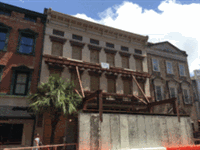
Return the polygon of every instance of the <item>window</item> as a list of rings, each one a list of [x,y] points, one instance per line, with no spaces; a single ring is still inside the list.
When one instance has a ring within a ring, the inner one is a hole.
[[[8,26],[4,25],[6,24],[0,23],[0,51],[7,51],[7,47],[8,43],[9,33],[12,28]]]
[[[77,40],[82,41],[82,36],[76,35],[75,35],[73,33],[72,38],[73,39]]]
[[[185,76],[185,68],[183,64],[179,64],[179,72],[180,76]]]
[[[173,74],[173,69],[172,62],[166,62],[166,67],[167,65],[166,69],[167,67],[167,73],[169,74]]]
[[[189,95],[189,90],[185,89],[183,89],[184,100],[185,104],[190,104],[191,102]]]
[[[145,93],[145,88],[143,87],[145,87],[143,82],[138,82],[140,86],[144,93]],[[138,87],[138,95],[141,96],[142,96],[142,93],[140,89]]]
[[[37,119],[37,127],[42,127],[43,119],[43,114],[38,114]]]
[[[123,56],[121,56],[122,60],[121,58],[122,62],[122,68],[129,68],[129,57]]]
[[[12,68],[13,72],[11,88],[9,89],[11,89],[10,93],[14,95],[22,95],[24,96],[28,94],[29,92],[32,76],[32,74],[33,70],[25,66],[20,66],[18,67],[14,67]]]
[[[115,54],[109,53],[106,54],[107,58],[107,64],[108,62],[110,66],[114,67],[115,65]]]
[[[95,91],[99,89],[100,83],[100,77],[97,75],[91,75],[90,78],[90,89],[91,91]]]
[[[25,14],[25,15],[24,19],[32,22],[36,22],[37,18],[37,17]]]
[[[90,39],[90,43],[94,44],[99,45],[99,41],[94,39]]]
[[[115,93],[116,91],[116,80],[113,78],[107,78],[107,89],[108,93]]]
[[[80,91],[81,90],[79,81],[78,76],[76,72],[77,71],[72,71],[71,74],[71,81],[73,81],[74,85],[76,90]],[[81,79],[81,75],[80,73],[80,77]]]
[[[26,95],[27,91],[27,86],[28,78],[29,74],[24,72],[17,72],[15,78],[16,79],[14,87],[14,92],[13,90],[14,95]]]
[[[114,48],[114,44],[110,43],[107,43],[106,41],[106,47]]]
[[[73,59],[82,60],[82,47],[78,46],[74,46],[76,45],[72,46],[72,57]]]
[[[34,55],[35,51],[36,38],[38,34],[38,33],[35,32],[29,29],[22,29],[24,30],[19,29],[19,40],[17,49],[18,53],[27,54],[29,54]]]
[[[55,35],[64,36],[64,32],[62,31],[57,30],[53,29],[53,34]]]
[[[170,98],[175,98],[173,97],[177,98],[178,104],[180,104],[180,101],[178,97],[176,88],[171,87],[169,88],[170,92],[169,90],[170,94]]]
[[[128,47],[122,46],[121,45],[121,50],[126,51],[130,50],[129,49]]]
[[[59,42],[53,41],[52,42],[52,55],[58,56],[62,56],[63,54],[63,44]]]
[[[124,94],[128,95],[129,94],[133,95],[132,94],[132,80],[127,79],[123,79],[123,88]]]
[[[142,51],[137,49],[135,49],[135,53],[138,54],[142,54]]]
[[[162,100],[162,90],[161,86],[155,86],[156,94],[156,100],[158,101]]]
[[[95,63],[99,63],[99,51],[97,50],[90,50],[90,62]]]
[[[3,70],[5,66],[1,65],[0,66],[0,82],[1,82],[3,74]]]
[[[158,71],[159,73],[160,70],[159,65],[159,61],[156,59],[152,59],[153,65],[153,71]]]
[[[7,10],[3,9],[5,10],[1,9],[0,11],[0,15],[3,14],[1,15],[11,16],[11,11]]]
[[[138,58],[135,58],[136,70],[138,72],[142,72],[143,70],[143,60]]]

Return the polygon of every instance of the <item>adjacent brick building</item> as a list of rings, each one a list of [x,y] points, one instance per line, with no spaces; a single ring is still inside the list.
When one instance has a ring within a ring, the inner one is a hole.
[[[28,106],[28,101],[27,96],[36,92],[39,78],[41,57],[43,48],[43,39],[45,28],[46,16],[42,14],[18,7],[2,3],[0,3],[0,73],[1,77],[0,86],[0,137],[3,138],[2,144],[12,144],[31,145],[33,137],[34,119],[26,110]]]
[[[186,52],[179,49],[170,43],[168,42],[159,42],[159,43],[152,44],[154,43],[148,43],[147,54],[149,74],[151,74],[150,82],[151,86],[151,94],[153,98],[154,96],[155,101],[159,101],[164,99],[168,99],[174,97],[176,97],[178,101],[180,114],[185,115],[190,115],[192,120],[192,123],[194,123],[195,130],[198,130],[197,117],[194,101],[193,95],[192,84],[190,77],[189,71],[188,67],[187,56]],[[165,113],[167,114],[172,113],[172,106],[168,105],[162,105],[164,106],[159,106],[153,110],[156,113]]]

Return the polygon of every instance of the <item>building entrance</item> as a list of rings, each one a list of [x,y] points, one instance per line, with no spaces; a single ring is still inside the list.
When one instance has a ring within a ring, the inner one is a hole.
[[[14,145],[18,144],[21,144],[22,140],[23,126],[23,124],[12,124],[4,123],[0,123],[0,141],[1,141],[3,145],[7,145],[16,144]]]

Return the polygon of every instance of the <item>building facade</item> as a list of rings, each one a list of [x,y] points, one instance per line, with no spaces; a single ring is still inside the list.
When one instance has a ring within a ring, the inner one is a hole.
[[[148,39],[148,36],[142,36],[105,26],[84,20],[64,14],[49,9],[45,9],[45,14],[47,14],[47,22],[44,43],[44,49],[41,73],[41,82],[47,82],[49,76],[55,73],[60,75],[63,79],[72,81],[75,83],[75,87],[81,94],[81,89],[76,70],[77,65],[80,75],[80,81],[81,79],[84,93],[86,95],[100,89],[103,91],[103,99],[106,101],[116,101],[117,99],[120,101],[131,101],[134,95],[143,98],[142,94],[133,80],[132,75],[136,75],[136,79],[146,95],[150,100],[149,84],[146,48],[145,46]],[[66,135],[70,135],[75,129],[69,129],[77,123],[61,120],[61,122],[65,122],[66,126],[57,126],[55,142],[58,143],[65,133],[65,127],[67,127],[66,131]],[[44,121],[49,119],[48,114],[43,115],[43,122],[42,127],[38,127],[37,129],[43,137],[44,143],[49,143],[50,137],[50,129],[48,121]],[[103,69],[102,64],[103,62],[105,67],[109,65],[109,69]],[[104,105],[104,108],[111,107],[110,105]],[[123,109],[120,104],[118,105],[119,109]],[[125,107],[132,107],[131,104]],[[67,142],[74,143],[74,141],[69,141]],[[93,105],[87,107],[93,108]]]
[[[43,39],[45,28],[46,16],[42,14],[25,9],[2,3],[0,3],[0,74],[1,78],[0,83],[0,132],[1,144],[6,144],[25,145],[30,146],[32,142],[33,138],[34,122],[35,118],[27,112],[27,108],[29,104],[28,99],[28,94],[36,92],[39,78],[40,66],[42,52],[43,46]]]
[[[151,85],[151,94],[153,98],[154,96],[155,101],[159,101],[164,99],[168,99],[173,97],[177,98],[179,110],[180,114],[185,115],[187,114],[191,116],[192,122],[193,123],[194,123],[195,130],[198,130],[197,117],[197,115],[194,102],[192,86],[192,82],[191,81],[188,67],[187,56],[186,52],[179,49],[170,43],[168,42],[161,42],[159,43],[148,43],[147,50],[148,66],[149,72],[151,75],[150,81]],[[164,113],[168,113],[167,114],[172,112],[172,107],[169,105],[164,105],[158,107],[154,109],[154,112]]]

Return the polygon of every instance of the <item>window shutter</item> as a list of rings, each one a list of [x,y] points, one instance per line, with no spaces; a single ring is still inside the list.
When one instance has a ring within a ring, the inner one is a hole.
[[[122,68],[129,68],[129,57],[121,56],[122,60]]]
[[[100,82],[99,84],[100,81],[98,80],[100,80],[99,77],[100,76],[91,75],[90,78],[90,89],[91,91],[95,91],[99,89],[99,88]]]
[[[62,56],[63,52],[63,44],[58,42],[54,42],[53,40],[52,45],[52,55],[58,56]]]
[[[111,64],[109,65],[113,67],[115,66],[115,62],[114,64],[115,60],[114,62],[115,55],[110,53],[107,53],[106,57],[107,55],[107,63]]]
[[[124,94],[129,95],[127,94],[132,94],[132,81],[127,79],[125,79],[123,80],[124,90]]]
[[[140,59],[135,59],[136,63],[136,71],[141,72],[143,71],[143,66],[142,61],[144,60]]]
[[[74,83],[75,89],[79,91],[81,90],[78,78],[77,73],[73,71],[72,73],[71,71],[71,81],[75,82]],[[80,77],[81,79],[81,74]]]
[[[93,63],[99,63],[99,51],[95,50],[90,50],[90,61]]]
[[[72,46],[72,58],[75,59],[82,60],[82,47],[77,46],[73,45],[75,46]]]
[[[116,92],[116,88],[115,79],[111,78],[108,78],[107,81],[108,82],[107,85],[108,83],[107,87],[108,89],[107,88],[108,93],[115,93]]]

